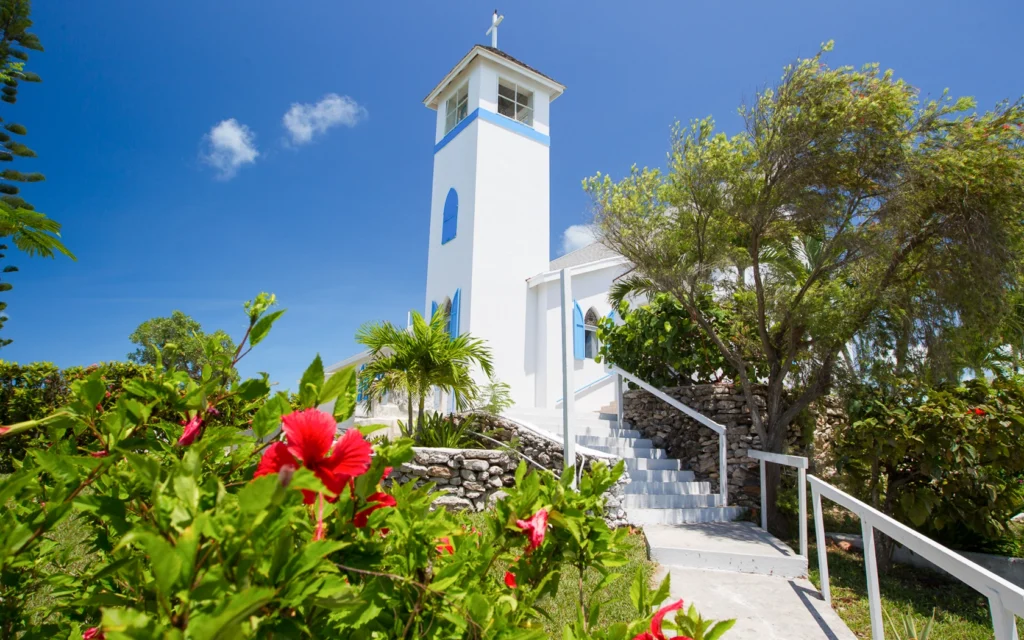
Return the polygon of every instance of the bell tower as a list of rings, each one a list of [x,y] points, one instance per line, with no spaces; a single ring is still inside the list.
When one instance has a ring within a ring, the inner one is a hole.
[[[527,381],[527,328],[534,325],[529,315],[526,279],[548,269],[550,253],[549,187],[550,105],[564,90],[564,86],[497,48],[497,30],[503,18],[495,12],[488,32],[493,46],[475,45],[425,98],[424,104],[436,112],[425,313],[451,302],[451,327],[455,333],[469,332],[486,340],[493,353],[496,378],[511,385],[516,402],[533,403],[533,385]]]

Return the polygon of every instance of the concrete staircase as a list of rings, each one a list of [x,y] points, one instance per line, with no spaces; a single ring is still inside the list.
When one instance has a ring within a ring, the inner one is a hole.
[[[712,493],[709,483],[696,481],[692,471],[683,469],[680,461],[669,457],[665,450],[654,447],[650,440],[642,438],[638,431],[619,427],[615,414],[581,413],[575,417],[577,445],[624,459],[631,480],[625,489],[625,505],[629,521],[638,525],[722,522],[734,520],[742,515],[743,508],[722,506],[718,493]],[[562,414],[560,410],[542,409],[514,409],[505,413],[510,419],[532,425],[560,437],[562,433]]]

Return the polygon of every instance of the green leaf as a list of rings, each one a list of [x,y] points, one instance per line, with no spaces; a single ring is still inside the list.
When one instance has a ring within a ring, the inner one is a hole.
[[[170,591],[180,575],[181,567],[181,558],[176,554],[172,545],[161,537],[147,531],[131,531],[123,538],[118,546],[122,547],[132,543],[136,543],[143,548],[150,560],[150,567],[158,586],[160,590],[166,593]]]
[[[250,347],[254,347],[266,337],[272,326],[285,312],[283,309],[269,313],[256,322],[249,334],[249,339]]]
[[[245,402],[251,402],[269,393],[270,387],[266,380],[259,378],[253,378],[247,380],[240,384],[236,390],[236,394]]]
[[[275,430],[281,425],[281,420],[284,414],[290,410],[290,405],[287,398],[282,394],[277,394],[268,400],[257,412],[253,417],[253,421],[251,427],[255,436],[260,439],[264,438]]]
[[[303,374],[299,386],[299,404],[304,409],[312,408],[318,404],[318,398],[320,390],[324,382],[324,371],[322,361],[318,354]]]
[[[256,514],[269,506],[277,489],[279,480],[277,474],[269,474],[255,479],[245,484],[237,495],[240,510],[244,514]]]
[[[487,598],[478,592],[471,592],[466,599],[466,607],[473,620],[482,627],[488,628],[493,613],[493,609]]]
[[[274,589],[263,587],[251,587],[232,596],[222,610],[214,616],[197,616],[189,622],[189,637],[194,640],[226,640],[236,638],[242,635],[239,627],[245,619],[273,600],[276,594]]]
[[[319,403],[323,404],[336,399],[333,413],[336,422],[345,422],[354,414],[357,402],[357,384],[355,367],[351,366],[334,373],[324,385],[320,394]]]

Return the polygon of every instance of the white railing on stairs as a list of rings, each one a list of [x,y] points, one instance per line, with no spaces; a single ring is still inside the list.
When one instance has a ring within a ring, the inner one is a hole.
[[[578,396],[582,393],[591,389],[599,385],[612,377],[613,374],[609,373],[593,380],[575,389],[573,395]],[[564,399],[562,396],[555,400],[555,405],[558,406],[562,404]]]
[[[720,506],[724,507],[728,505],[727,454],[727,447],[726,428],[722,425],[696,411],[632,374],[613,365],[608,368],[616,377],[616,392],[617,414],[619,429],[623,424],[623,379],[631,382],[701,424],[715,431],[719,437],[719,479],[721,502]]]
[[[748,449],[747,456],[759,460],[760,473],[761,521],[761,527],[767,531],[767,495],[765,477],[766,463],[773,463],[797,468],[798,478],[799,528],[799,539],[800,555],[808,560],[808,544],[806,494],[806,471],[808,467],[808,459],[805,457],[765,452],[757,450]]]
[[[1024,590],[966,558],[932,540],[835,487],[812,475],[807,477],[811,486],[821,589],[824,600],[831,606],[829,575],[821,499],[825,497],[855,513],[861,522],[870,616],[873,640],[884,640],[884,627],[875,551],[874,530],[878,530],[979,592],[989,600],[995,640],[1018,640],[1016,617],[1024,617]]]

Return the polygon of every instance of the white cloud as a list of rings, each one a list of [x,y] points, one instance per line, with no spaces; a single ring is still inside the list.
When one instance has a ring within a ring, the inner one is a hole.
[[[254,163],[259,154],[254,143],[255,134],[246,126],[232,118],[223,121],[214,126],[204,138],[204,148],[201,154],[203,160],[218,170],[218,178],[225,180],[232,179],[243,165]]]
[[[316,103],[293,103],[283,118],[283,123],[289,134],[293,144],[304,144],[310,142],[315,135],[324,133],[330,128],[341,125],[352,128],[367,116],[367,110],[350,97],[330,93]]]
[[[596,229],[594,225],[586,224],[570,225],[563,233],[562,242],[562,255],[566,254],[596,242],[598,238]]]

